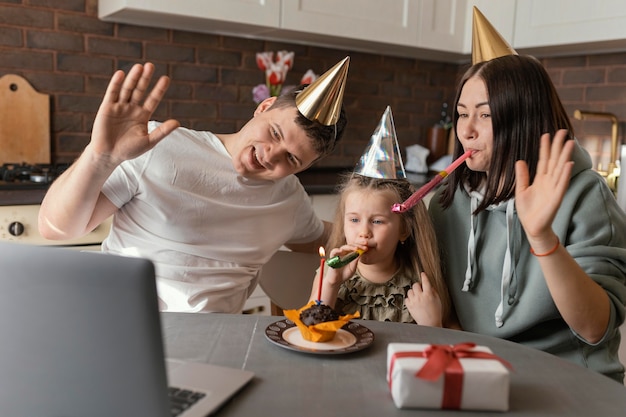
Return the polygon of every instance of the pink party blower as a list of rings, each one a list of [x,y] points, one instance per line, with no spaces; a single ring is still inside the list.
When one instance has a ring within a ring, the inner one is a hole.
[[[394,212],[404,212],[410,209],[428,194],[432,190],[445,178],[457,168],[468,158],[472,155],[473,151],[468,150],[451,164],[443,171],[439,172],[436,176],[410,196],[404,203],[397,203],[393,205],[391,210]]]

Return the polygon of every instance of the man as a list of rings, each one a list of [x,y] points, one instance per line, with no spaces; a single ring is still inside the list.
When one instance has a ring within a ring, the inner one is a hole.
[[[269,98],[259,104],[252,119],[237,133],[218,135],[181,128],[176,120],[147,123],[168,88],[169,78],[161,76],[151,91],[146,93],[154,71],[153,64],[135,65],[126,76],[121,70],[113,75],[95,119],[91,140],[78,160],[52,184],[41,206],[39,224],[40,233],[48,239],[68,239],[86,234],[108,217],[114,215],[111,233],[103,243],[103,251],[149,258],[155,262],[161,311],[239,313],[255,286],[261,266],[284,244],[293,250],[314,252],[326,239],[331,228],[316,217],[306,193],[295,175],[334,149],[345,128],[346,120],[341,104],[349,59],[347,57],[309,86],[284,96]]]

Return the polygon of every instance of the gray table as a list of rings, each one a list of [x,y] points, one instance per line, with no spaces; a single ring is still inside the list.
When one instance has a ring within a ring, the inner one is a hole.
[[[459,411],[407,410],[397,409],[392,401],[385,378],[387,343],[402,342],[449,344],[469,341],[488,346],[498,355],[510,362],[515,369],[511,374],[510,411],[506,415],[523,416],[595,416],[599,417],[626,416],[626,387],[606,377],[542,352],[513,343],[477,334],[405,324],[359,321],[375,333],[375,341],[364,350],[340,355],[316,355],[288,350],[271,343],[266,339],[265,330],[269,325],[285,317],[214,314],[163,313],[162,318],[167,356],[250,370],[256,374],[255,379],[219,411],[218,416],[293,416],[303,417],[352,416],[406,416],[410,415],[459,416],[498,415],[499,413]]]

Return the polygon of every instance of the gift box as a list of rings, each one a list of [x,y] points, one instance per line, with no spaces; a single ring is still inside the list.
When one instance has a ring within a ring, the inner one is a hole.
[[[509,372],[510,364],[492,353],[489,348],[471,343],[464,343],[456,345],[438,345],[403,343],[390,343],[388,347],[387,368],[387,379],[394,403],[399,408],[451,409],[472,410],[507,411],[509,407]]]

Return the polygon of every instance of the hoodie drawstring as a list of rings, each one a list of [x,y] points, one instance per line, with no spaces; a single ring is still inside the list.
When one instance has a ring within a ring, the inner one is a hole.
[[[506,235],[507,245],[502,269],[501,282],[501,293],[500,302],[495,311],[495,323],[497,327],[502,327],[504,323],[504,298],[509,296],[512,277],[511,233],[513,233],[514,221],[514,209],[515,211],[514,197],[506,202]],[[476,241],[476,230],[475,217],[474,213],[479,203],[482,199],[482,193],[473,191],[469,193],[471,197],[470,230],[467,247],[467,268],[466,268],[462,291],[468,292],[473,284],[473,278],[476,261],[475,257]]]
[[[511,280],[511,258],[512,260],[510,244],[511,238],[511,233],[513,225],[514,203],[514,199],[510,199],[507,203],[506,214],[506,221],[507,229],[506,227],[507,246],[502,270],[501,285],[501,299],[495,313],[495,323],[497,327],[502,327],[504,322],[503,319],[504,301],[505,295],[508,296]]]
[[[479,204],[479,200],[472,192],[471,198],[471,202],[470,206],[471,211],[470,216],[470,234],[468,239],[467,250],[467,266],[465,274],[465,278],[463,284],[462,291],[468,292],[472,284],[473,280],[472,281],[473,266],[475,263],[475,222],[474,224],[475,217],[474,213]]]

